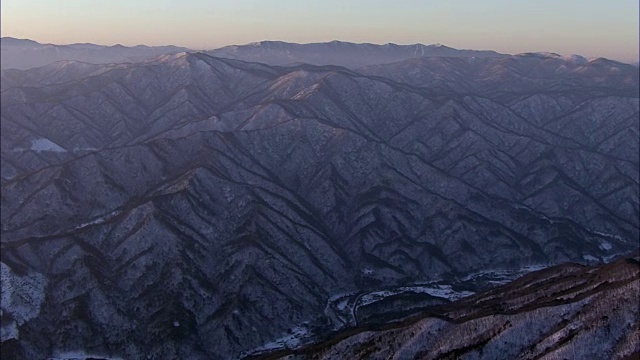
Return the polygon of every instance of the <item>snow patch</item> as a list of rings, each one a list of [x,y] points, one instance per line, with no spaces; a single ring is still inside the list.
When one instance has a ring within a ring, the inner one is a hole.
[[[409,292],[424,293],[436,297],[443,298],[447,299],[451,301],[455,301],[475,294],[474,292],[466,291],[459,291],[453,290],[451,285],[437,285],[433,286],[421,286],[405,287],[401,288],[401,290]]]
[[[599,244],[599,248],[602,250],[603,250],[607,251],[612,249],[612,245],[609,242],[603,241]]]
[[[387,297],[401,294],[409,292],[427,294],[431,296],[437,297],[453,301],[476,294],[474,292],[453,290],[452,285],[440,285],[431,284],[427,285],[420,285],[403,287],[387,290],[372,292],[361,296],[358,300],[356,306],[364,306],[381,300]]]
[[[495,269],[482,271],[468,275],[462,278],[462,281],[469,281],[481,278],[487,278],[492,280],[491,283],[498,284],[505,284],[519,277],[528,273],[538,271],[546,268],[550,265],[540,264],[524,266],[516,270],[500,269]]]
[[[19,337],[19,332],[17,323],[15,321],[11,321],[10,323],[1,327],[0,328],[0,337],[1,341],[5,341],[11,339],[18,339]],[[0,311],[0,315],[4,317],[4,311]]]
[[[616,240],[617,241],[623,241],[623,240],[620,236],[602,232],[593,230],[590,230],[591,233],[604,237]]]
[[[251,351],[252,354],[259,353],[281,349],[293,349],[298,347],[304,344],[304,340],[310,337],[310,332],[307,327],[303,326],[299,326],[294,328],[290,330],[290,334],[273,341],[265,344]]]
[[[89,226],[101,224],[116,216],[120,214],[122,212],[119,210],[115,210],[115,211],[100,217],[94,220],[89,222],[83,223],[75,227],[74,230],[78,230]]]
[[[346,309],[347,308],[349,299],[347,297],[336,304],[335,306],[339,311],[344,312]]]
[[[531,265],[525,266],[520,269],[519,273],[523,274],[537,271],[542,270],[548,267],[548,265],[543,265],[539,264],[537,265]]]
[[[97,151],[98,149],[99,148],[91,147],[76,147],[72,150],[75,152],[86,151]]]
[[[41,139],[32,140],[30,148],[26,149],[19,147],[13,149],[12,152],[36,151],[37,152],[56,152],[60,153],[63,152],[67,152],[67,150],[55,143],[49,139],[45,138],[39,138]]]
[[[6,314],[10,314],[12,319],[10,323],[1,325],[1,341],[19,338],[18,326],[37,316],[40,312],[40,309],[45,297],[44,291],[47,283],[46,278],[42,275],[34,272],[21,276],[12,271],[6,264],[0,262],[1,284],[1,310],[4,319]]]
[[[594,257],[595,256],[587,255],[583,255],[583,259],[586,261],[590,261],[597,262],[600,260]]]
[[[66,152],[67,150],[50,140],[45,138],[41,138],[39,139],[33,140],[31,146],[31,150],[38,152]]]
[[[357,306],[364,306],[381,300],[387,297],[401,293],[397,290],[392,291],[390,290],[385,290],[383,291],[378,291],[369,293],[360,297],[357,303]]]

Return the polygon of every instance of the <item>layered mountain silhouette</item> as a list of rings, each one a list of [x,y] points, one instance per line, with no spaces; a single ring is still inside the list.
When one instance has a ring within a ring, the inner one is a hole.
[[[207,54],[217,57],[235,59],[272,65],[282,65],[287,66],[301,64],[326,65],[336,65],[354,68],[370,65],[376,65],[423,57],[503,57],[508,56],[492,51],[464,50],[456,49],[439,44],[427,45],[420,44],[400,45],[391,43],[383,45],[371,44],[360,44],[338,41],[319,43],[300,44],[277,41],[262,41],[244,45],[232,45],[208,51]],[[173,46],[156,46],[150,47],[142,45],[128,47],[120,45],[106,46],[88,43],[65,45],[43,44],[31,40],[3,37],[0,41],[2,57],[2,69],[27,69],[41,66],[60,61],[77,61],[98,64],[144,61],[156,56],[191,50],[186,48]]]
[[[232,45],[209,51],[208,54],[218,57],[260,62],[272,65],[294,65],[298,64],[329,65],[337,65],[355,69],[364,66],[391,63],[414,58],[429,57],[470,57],[485,58],[506,57],[506,55],[492,51],[462,50],[456,49],[439,44],[427,45],[420,44],[406,45],[401,45],[390,43],[383,45],[372,44],[368,43],[360,44],[338,41],[323,43],[297,44],[278,41],[262,41],[245,45]]]
[[[28,70],[2,70],[1,147],[2,169],[2,348],[17,357],[43,358],[80,351],[105,357],[138,358],[236,358],[292,335],[311,341],[337,329],[356,327],[362,320],[351,310],[367,305],[367,318],[377,319],[389,309],[375,307],[379,299],[417,289],[443,301],[482,290],[502,274],[568,262],[601,263],[637,248],[639,235],[638,180],[638,68],[605,59],[592,60],[548,54],[484,57],[423,57],[350,69],[332,64],[283,66],[183,52],[134,63],[94,64],[66,61]]]
[[[3,37],[0,40],[0,64],[3,69],[26,69],[43,66],[57,61],[76,61],[99,64],[143,61],[164,54],[174,53],[189,50],[183,47],[169,46],[156,46],[152,47],[141,45],[130,47],[120,45],[106,46],[87,43],[82,43],[66,45],[44,44],[32,40]]]

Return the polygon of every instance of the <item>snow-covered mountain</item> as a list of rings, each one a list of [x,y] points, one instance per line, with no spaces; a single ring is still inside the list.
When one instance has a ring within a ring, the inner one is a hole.
[[[176,53],[136,63],[96,65],[67,61],[25,71],[3,71],[0,126],[2,193],[1,216],[3,295],[16,300],[2,303],[2,349],[29,359],[78,352],[124,358],[233,358],[271,345],[278,339],[319,335],[358,324],[350,310],[386,294],[403,294],[412,289],[441,298],[479,291],[501,274],[567,262],[600,263],[637,248],[639,232],[639,119],[638,68],[602,59],[588,61],[549,54],[525,54],[507,57],[421,58],[354,70],[332,65],[271,66],[197,53]]]
[[[303,63],[317,65],[337,65],[355,69],[363,66],[390,63],[414,58],[425,57],[474,57],[478,58],[495,57],[503,57],[508,56],[492,51],[464,50],[455,49],[440,44],[428,45],[419,44],[407,45],[399,45],[391,43],[381,45],[366,43],[360,44],[338,41],[319,43],[300,44],[277,41],[262,41],[245,45],[234,45],[221,48],[207,52],[213,56],[276,65],[286,66],[295,65]]]
[[[152,47],[141,45],[130,47],[119,45],[105,46],[87,43],[64,45],[42,44],[32,40],[3,37],[0,40],[0,61],[2,69],[27,69],[50,64],[59,61],[77,61],[95,64],[103,64],[123,62],[134,62],[146,60],[159,55],[186,51],[189,49],[173,46],[160,46]]]
[[[640,263],[636,256],[599,267],[585,267],[574,264],[566,264],[530,274],[511,283],[451,304],[429,307],[420,314],[402,318],[402,313],[395,314],[399,319],[371,324],[340,333],[320,343],[269,353],[255,354],[249,358],[324,359],[571,359],[585,358],[604,359],[637,359],[640,355],[640,316],[637,305],[640,300]]]

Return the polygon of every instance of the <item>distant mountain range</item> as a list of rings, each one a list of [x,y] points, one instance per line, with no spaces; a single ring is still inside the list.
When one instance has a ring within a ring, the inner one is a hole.
[[[66,45],[42,44],[32,40],[3,37],[0,40],[0,59],[2,69],[26,69],[45,65],[59,61],[75,61],[99,64],[143,61],[155,56],[190,50],[189,49],[173,46],[150,47],[143,45],[128,47],[120,45],[107,46],[85,43]]]
[[[420,46],[259,43],[234,52],[240,60],[182,51],[139,60],[102,64],[65,60],[26,70],[2,69],[0,106],[2,319],[0,323],[2,359],[68,359],[81,352],[84,358],[229,359],[312,343],[338,331],[341,340],[309,351],[327,359],[351,346],[357,359],[362,348],[398,349],[452,358],[484,348],[488,359],[514,338],[534,358],[549,358],[602,338],[605,350],[622,356],[637,350],[625,327],[633,311],[609,306],[637,302],[637,281],[628,283],[629,263],[604,271],[573,266],[553,269],[490,294],[481,292],[531,270],[568,262],[592,265],[609,262],[638,248],[640,232],[639,182],[639,68],[614,61],[544,53],[485,56],[424,56]],[[444,305],[475,293],[482,294],[439,313],[401,334],[375,332],[362,335],[363,326],[400,318],[395,313]],[[422,341],[431,330],[439,334],[441,347],[415,348],[410,341]],[[325,51],[331,55],[314,61],[336,61],[327,65],[295,64]],[[3,48],[41,46],[14,40],[3,41]],[[424,52],[457,53],[454,49],[425,46]],[[374,52],[386,53],[377,61],[393,63],[371,64]],[[592,335],[599,323],[610,333]],[[529,323],[539,330],[529,342]],[[609,302],[605,288],[617,291]],[[399,355],[381,350],[381,358]]]
[[[461,50],[439,44],[425,45],[421,44],[401,45],[390,43],[382,45],[367,43],[354,43],[339,41],[319,43],[300,44],[277,41],[262,41],[243,45],[232,45],[203,52],[215,57],[262,63],[277,66],[293,66],[302,64],[343,66],[352,69],[358,69],[365,66],[379,65],[426,57],[447,58],[504,58],[512,55],[487,50]],[[102,64],[145,61],[154,57],[182,52],[197,52],[188,48],[173,46],[149,46],[141,45],[130,47],[120,45],[106,46],[87,43],[65,45],[43,44],[32,40],[3,37],[0,40],[1,69],[27,69],[45,65],[60,61],[75,61],[93,64]],[[588,62],[585,58],[578,55],[570,55],[564,56],[552,53],[528,53],[520,56],[539,56],[569,60],[575,62]]]
[[[356,68],[367,65],[383,64],[421,57],[502,57],[507,56],[493,51],[459,50],[441,45],[424,45],[420,44],[408,45],[384,44],[386,45],[363,44],[335,41],[324,43],[299,44],[276,41],[263,41],[244,45],[232,45],[209,51],[209,55],[252,62],[260,62],[271,65],[289,66],[298,64],[335,65]],[[174,46],[151,47],[142,45],[130,47],[120,45],[106,46],[91,44],[80,44],[64,45],[42,44],[31,40],[3,37],[0,41],[3,69],[26,69],[40,66],[59,61],[76,61],[99,64],[143,61],[155,56],[193,50]]]
[[[390,63],[414,58],[427,57],[474,57],[478,58],[495,57],[503,57],[508,56],[493,51],[459,50],[438,44],[434,45],[415,44],[411,45],[399,45],[390,43],[384,45],[366,44],[359,44],[337,41],[322,43],[298,44],[276,41],[263,41],[239,46],[228,46],[207,52],[212,56],[264,63],[272,65],[289,66],[299,64],[330,65],[337,65],[355,69],[363,66]]]

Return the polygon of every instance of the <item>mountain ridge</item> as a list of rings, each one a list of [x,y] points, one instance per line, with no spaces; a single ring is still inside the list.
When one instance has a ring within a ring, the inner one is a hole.
[[[364,66],[377,65],[401,61],[413,58],[425,57],[458,57],[495,58],[513,56],[490,50],[457,49],[440,44],[389,44],[357,43],[337,40],[311,43],[296,43],[273,40],[265,40],[241,45],[229,45],[211,50],[198,50],[214,56],[284,66],[290,66],[303,63],[318,65],[339,65],[354,69]],[[12,68],[25,69],[45,65],[55,61],[78,61],[98,64],[128,61],[140,61],[159,55],[184,51],[194,51],[187,48],[170,45],[162,46],[149,46],[142,44],[133,46],[113,45],[101,45],[90,43],[78,43],[62,45],[38,42],[33,40],[8,37],[1,37],[0,44],[4,49],[5,64],[1,68],[6,69]],[[561,55],[547,52],[517,54],[513,55],[537,55],[551,57],[559,57],[583,63],[585,58],[579,55]],[[38,61],[31,59],[34,55],[40,57]]]
[[[427,56],[470,57],[502,57],[507,55],[493,51],[481,50],[459,50],[438,44],[434,45],[413,44],[409,45],[401,45],[390,43],[382,45],[367,43],[354,43],[335,40],[329,42],[300,44],[277,41],[264,41],[252,43],[245,45],[232,45],[209,51],[206,53],[216,56],[233,58],[243,60],[261,62],[273,65],[288,66],[303,63],[318,65],[339,65],[354,69],[367,65],[382,64],[405,60],[411,58]]]
[[[111,46],[88,43],[77,43],[64,45],[50,44],[45,44],[29,39],[20,39],[9,37],[1,37],[0,42],[0,57],[2,69],[28,69],[43,66],[59,61],[77,61],[95,64],[103,64],[130,61],[142,61],[163,54],[184,51],[190,49],[174,46],[152,46],[140,45],[129,47],[117,44]]]
[[[606,265],[587,267],[577,264],[563,264],[528,274],[509,283],[449,304],[427,307],[419,314],[397,319],[386,323],[373,323],[339,333],[322,342],[272,352],[266,351],[245,356],[244,359],[359,358],[402,356],[400,358],[446,358],[453,355],[459,358],[476,357],[490,359],[496,356],[504,356],[504,352],[495,353],[497,347],[519,358],[528,359],[536,356],[558,356],[572,346],[571,337],[584,336],[598,343],[600,347],[593,346],[584,352],[584,356],[605,356],[618,359],[630,359],[640,355],[640,344],[637,339],[639,314],[631,308],[640,298],[640,263],[637,253]],[[539,332],[534,336],[514,336],[514,340],[501,348],[494,344],[504,341],[503,334],[509,327],[521,327],[520,322],[528,322],[529,331]],[[610,317],[626,321],[626,327],[618,326],[618,333],[606,338],[600,337],[591,327],[615,327]],[[447,327],[466,334],[470,341],[463,336],[442,338],[441,332],[446,332]],[[615,313],[598,308],[612,302],[616,302]],[[423,324],[442,321],[442,326],[429,328]],[[562,313],[560,323],[547,313]],[[526,319],[526,313],[536,313],[537,320]],[[616,336],[620,336],[627,343],[620,347]],[[487,326],[477,326],[483,321],[497,323]],[[608,299],[608,292],[614,292],[614,300]],[[566,320],[568,314],[573,314],[572,323]],[[579,309],[571,309],[571,303],[575,303]],[[539,325],[545,321],[557,324]],[[422,342],[415,341],[414,337],[421,337]],[[596,322],[590,326],[581,322]],[[630,307],[620,306],[619,300]],[[563,336],[551,337],[555,333]],[[573,349],[573,354],[581,349]],[[581,315],[578,321],[575,315]]]
[[[602,62],[576,64],[570,60],[525,55],[491,59],[423,58],[356,71],[342,67],[304,65],[284,67],[219,58],[200,53],[186,53],[126,64],[91,65],[68,62],[24,71],[3,71],[1,112],[2,200],[2,273],[17,285],[18,294],[47,293],[20,308],[27,312],[15,314],[3,306],[3,334],[30,359],[79,350],[128,358],[155,357],[231,358],[287,335],[289,330],[323,333],[354,325],[353,312],[375,319],[382,295],[406,296],[407,288],[423,291],[421,302],[444,301],[452,293],[480,291],[481,285],[500,280],[501,272],[568,262],[601,263],[638,246],[638,109],[637,68]],[[488,272],[459,290],[457,280]],[[410,71],[423,71],[424,77],[410,76]]]

